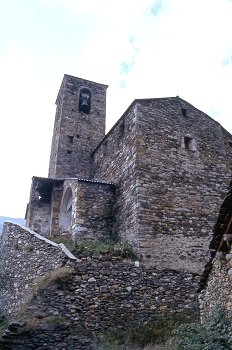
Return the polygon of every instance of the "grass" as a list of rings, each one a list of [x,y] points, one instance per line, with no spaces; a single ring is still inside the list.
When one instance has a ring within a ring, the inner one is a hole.
[[[42,277],[38,278],[36,285],[33,288],[27,298],[18,310],[16,318],[18,320],[22,320],[22,319],[27,321],[28,315],[28,309],[33,302],[33,300],[39,290],[45,289],[48,285],[52,283],[56,283],[59,287],[61,289],[65,289],[66,286],[69,279],[70,274],[73,273],[74,270],[70,268],[66,267],[62,267],[48,273]]]
[[[71,274],[75,271],[72,268],[68,267],[62,267],[48,273],[42,277],[38,279],[37,283],[36,284],[35,289],[33,292],[46,288],[49,284],[54,283],[56,283],[63,286],[66,284],[69,278],[70,274]]]
[[[137,256],[132,247],[128,243],[119,241],[115,242],[115,241],[109,239],[101,241],[93,241],[87,240],[83,242],[79,243],[75,242],[72,240],[65,237],[57,237],[50,239],[57,243],[63,243],[71,252],[71,253],[77,257],[83,257],[97,255],[104,255],[108,254],[114,256],[120,256],[124,258],[129,258],[133,260],[137,260]]]
[[[57,315],[52,315],[54,316],[48,316],[44,317],[41,319],[39,319],[35,317],[28,318],[26,321],[26,325],[25,330],[27,331],[39,329],[41,326],[46,324],[46,325],[50,324],[57,326],[62,324],[63,322],[63,320],[61,316]]]
[[[165,350],[164,344],[170,337],[174,329],[183,322],[190,320],[188,315],[181,315],[181,317],[176,315],[156,315],[156,317],[151,321],[143,323],[137,326],[132,327],[124,331],[114,330],[109,331],[111,332],[106,333],[101,336],[101,345],[103,350],[122,350],[130,348],[133,346],[141,348],[148,350]]]
[[[4,316],[0,316],[0,336],[2,336],[7,328],[8,328],[8,321]]]

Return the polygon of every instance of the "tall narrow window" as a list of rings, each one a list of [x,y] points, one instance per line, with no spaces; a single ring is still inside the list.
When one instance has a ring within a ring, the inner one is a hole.
[[[85,113],[85,114],[89,114],[91,109],[91,94],[90,90],[84,88],[80,90],[79,101],[79,111]]]
[[[73,144],[73,142],[74,136],[68,136],[69,143],[72,144]]]
[[[191,146],[192,138],[186,136],[185,138],[184,136],[184,141],[185,149],[186,149],[190,150]]]
[[[182,116],[186,117],[187,115],[187,109],[185,108],[181,108]]]
[[[125,128],[125,122],[122,122],[119,127],[119,137],[123,137],[124,136]]]

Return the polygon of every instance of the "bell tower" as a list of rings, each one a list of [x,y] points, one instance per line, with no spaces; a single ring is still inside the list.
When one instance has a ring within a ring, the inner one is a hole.
[[[57,107],[54,126],[48,177],[58,178],[77,177],[88,179],[90,175],[91,155],[92,152],[105,135],[106,98],[106,91],[108,86],[79,78],[68,75],[64,75],[63,81],[60,88],[56,102]]]

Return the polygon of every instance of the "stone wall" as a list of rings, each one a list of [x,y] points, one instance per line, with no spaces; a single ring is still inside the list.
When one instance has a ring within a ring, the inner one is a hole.
[[[119,257],[103,256],[102,257],[82,258],[80,263],[76,263],[74,267],[74,271],[63,284],[59,281],[59,289],[56,283],[52,284],[48,287],[38,292],[36,297],[30,310],[48,316],[59,315],[64,319],[68,319],[73,324],[83,322],[88,329],[98,332],[111,327],[123,328],[134,325],[154,319],[159,314],[173,313],[184,314],[197,314],[197,306],[196,291],[198,284],[199,277],[185,272],[179,272],[172,270],[167,270],[163,271],[155,269],[146,269],[143,265],[139,266],[137,262],[128,262]]]
[[[204,318],[209,316],[217,308],[224,308],[228,315],[232,320],[232,297],[231,293],[232,283],[232,182],[230,188],[221,206],[216,224],[215,224],[209,247],[210,249],[210,258],[205,267],[203,274],[202,273],[200,284],[201,292],[199,296],[200,308],[201,316]]]
[[[27,328],[24,323],[12,322],[6,331],[0,339],[0,349],[5,350],[65,350],[63,349],[72,350],[104,350],[99,344],[99,340],[92,334],[84,329],[75,329],[70,325],[63,324],[59,325],[51,322],[46,323],[45,325],[43,320],[39,326],[28,329]]]
[[[79,241],[85,239],[97,240],[108,239],[113,236],[113,230],[114,218],[113,214],[115,186],[112,184],[93,182],[84,180],[78,180],[76,191],[76,197],[73,221],[72,222],[72,233],[75,237],[75,241]]]
[[[136,235],[137,236],[136,220],[137,206],[136,172],[136,137],[137,133],[136,128],[136,120],[137,116],[133,108],[121,118],[106,136],[95,150],[93,153],[93,170],[92,177],[99,181],[114,182],[117,186],[115,195],[114,216],[115,220],[114,225],[114,229],[115,235],[117,235],[125,240],[129,240],[135,247],[137,243]]]
[[[33,327],[27,330],[27,326],[23,323],[19,322],[12,322],[6,331],[0,339],[0,349],[5,350],[65,350],[63,349],[72,350],[102,350],[102,348],[99,344],[99,340],[92,334],[84,329],[79,328],[75,330],[72,326],[64,323],[60,325],[50,322],[44,323],[43,319],[41,323],[38,327]]]
[[[140,249],[146,257],[154,261],[157,267],[168,268],[172,260],[172,267],[176,269],[185,268],[200,273],[208,257],[208,245],[213,226],[216,220],[221,203],[228,189],[231,173],[232,151],[228,138],[224,135],[222,127],[211,118],[178,97],[167,99],[160,99],[142,102],[138,108],[138,121],[139,125],[138,132],[137,154],[138,198],[138,227],[140,242]]]
[[[66,180],[59,180],[44,178],[34,177],[32,183],[30,199],[26,215],[27,221],[27,226],[34,230],[38,233],[46,237],[57,236],[65,232],[74,235],[76,239],[92,239],[94,240],[113,236],[113,232],[114,216],[113,218],[114,203],[115,185],[106,183],[88,180],[83,180],[75,178],[71,178]],[[71,201],[70,213],[67,213],[66,193],[68,189],[71,191],[72,196],[69,198]],[[66,220],[66,228],[61,222]]]
[[[95,178],[113,181],[119,186],[116,195],[116,227],[119,235],[137,247],[147,262],[161,268],[170,268],[170,260],[172,268],[181,269],[187,268],[191,271],[200,273],[207,260],[209,240],[221,202],[227,191],[231,175],[232,154],[231,143],[232,137],[215,121],[180,98],[173,98],[142,100],[135,101],[116,125],[106,136],[94,153]]]
[[[59,316],[63,319],[75,324],[84,323],[88,329],[99,331],[112,327],[124,327],[128,324],[137,324],[141,322],[151,320],[156,314],[169,312],[174,313],[188,313],[197,314],[196,292],[199,280],[199,276],[184,271],[180,272],[173,270],[161,270],[154,268],[147,268],[138,262],[126,261],[116,256],[97,256],[84,258],[77,260],[68,252],[64,253],[60,246],[42,237],[31,231],[14,224],[5,223],[1,246],[1,273],[2,283],[0,293],[0,308],[2,314],[13,314],[18,311],[20,306],[31,294],[38,278],[61,267],[68,266],[72,267],[73,272],[67,275],[64,281],[54,278],[53,282],[37,291],[29,306],[28,317],[46,317]]]
[[[1,238],[0,253],[0,313],[3,314],[7,313],[12,314],[18,311],[23,302],[27,299],[39,278],[47,273],[65,265],[74,258],[70,252],[62,245],[59,245],[22,226],[7,222],[4,224],[3,231]]]
[[[231,292],[232,286],[232,254],[225,254],[222,252],[218,252],[215,257],[213,262],[213,266],[208,279],[206,288],[202,290],[199,296],[199,300],[200,312],[202,318],[206,318],[212,314],[217,308],[223,308],[227,312],[230,317],[232,317],[232,296]]]
[[[37,177],[33,177],[32,182],[30,194],[30,199],[25,216],[26,220],[26,225],[30,228],[43,236],[48,237],[51,235],[57,235],[59,232],[59,217],[60,207],[63,190],[63,181],[59,180]]]
[[[54,177],[58,178],[71,177],[89,178],[90,166],[90,154],[105,135],[106,92],[107,86],[68,75],[65,75],[56,102],[57,108],[54,126],[49,169],[49,177]],[[82,88],[87,88],[91,95],[91,104],[90,113],[87,114],[79,110],[79,106],[80,92]]]

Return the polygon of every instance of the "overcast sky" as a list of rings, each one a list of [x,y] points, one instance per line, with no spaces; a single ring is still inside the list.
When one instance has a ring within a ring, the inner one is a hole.
[[[220,122],[232,134],[232,105],[231,101],[232,85],[232,1],[228,0],[82,0],[0,0],[0,68],[1,130],[0,144],[1,156],[0,187],[0,215],[19,217],[23,217],[28,199],[32,175],[47,176],[51,140],[55,110],[55,101],[64,73],[109,85],[107,103],[107,131],[135,98],[162,97],[178,95]]]

